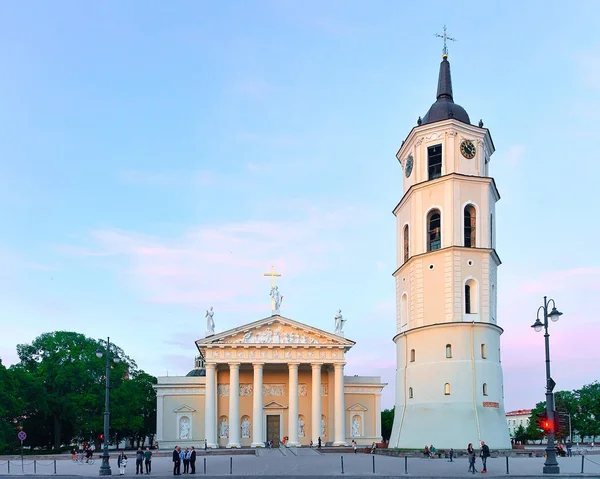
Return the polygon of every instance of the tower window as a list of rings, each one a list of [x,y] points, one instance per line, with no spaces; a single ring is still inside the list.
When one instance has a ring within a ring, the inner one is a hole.
[[[486,396],[488,395],[488,387],[487,383],[483,383],[483,395]]]
[[[442,145],[440,144],[434,146],[428,147],[428,179],[431,180],[438,178],[442,175]]]
[[[415,350],[413,349],[411,349],[410,354],[410,362],[415,362]]]
[[[448,383],[446,383],[444,387],[444,394],[446,395],[450,395],[450,384]]]
[[[467,314],[471,314],[471,288],[469,284],[465,284],[465,313]]]
[[[432,251],[437,250],[441,248],[441,216],[439,210],[435,209],[429,212],[427,221],[428,229],[427,250]]]
[[[404,255],[404,262],[408,261],[409,257],[409,226],[405,224],[403,235]]]
[[[476,211],[473,205],[467,205],[464,209],[464,247],[476,247],[476,242],[475,238],[476,236]]]
[[[478,313],[478,285],[475,280],[471,279],[465,282],[464,291],[464,308],[465,314],[474,314]]]
[[[446,347],[446,358],[452,358],[452,348],[451,344],[447,344]]]
[[[481,355],[482,359],[486,359],[487,357],[487,351],[486,344],[481,344]]]
[[[413,388],[411,387],[409,387],[409,398],[412,399],[413,397]]]

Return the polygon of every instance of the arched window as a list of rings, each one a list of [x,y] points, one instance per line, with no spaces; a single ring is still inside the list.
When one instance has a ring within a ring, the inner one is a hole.
[[[413,397],[413,388],[411,387],[409,387],[409,398],[412,399]]]
[[[451,344],[447,344],[446,347],[446,358],[451,358],[452,356],[452,348]]]
[[[476,247],[476,211],[473,205],[467,205],[464,209],[464,247]]]
[[[450,384],[448,383],[446,383],[444,387],[444,394],[446,395],[450,395]]]
[[[470,279],[465,283],[464,290],[464,308],[465,314],[476,314],[478,311],[478,286],[475,280]]]
[[[433,251],[441,248],[441,216],[439,210],[435,209],[430,211],[427,218],[427,251]]]
[[[486,359],[487,357],[487,351],[486,344],[481,344],[481,355],[482,359]]]
[[[415,362],[415,349],[411,349],[410,354],[410,362]]]
[[[486,396],[488,395],[488,388],[487,383],[483,383],[483,395]]]
[[[409,257],[409,226],[405,225],[403,234],[404,256],[404,262],[408,261]]]

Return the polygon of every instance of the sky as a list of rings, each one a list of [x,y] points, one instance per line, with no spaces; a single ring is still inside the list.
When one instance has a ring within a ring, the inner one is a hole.
[[[358,342],[347,355],[346,375],[379,375],[387,384],[381,401],[384,409],[394,405],[395,345],[395,223],[392,211],[402,196],[403,173],[395,155],[403,140],[434,101],[442,44],[434,35],[448,25],[449,46],[455,101],[490,129],[496,149],[489,167],[502,197],[497,206],[497,251],[501,259],[498,287],[506,411],[530,407],[544,399],[544,337],[530,328],[546,294],[565,315],[550,327],[552,374],[558,390],[578,388],[598,379],[600,325],[596,293],[600,295],[600,257],[593,241],[600,233],[594,214],[600,205],[597,187],[597,120],[600,109],[600,2],[511,1],[468,2],[310,1],[136,2],[3,2],[0,10],[0,356],[5,365],[17,363],[16,344],[29,343],[46,331],[73,330],[98,339],[109,336],[150,375],[182,375],[194,367],[195,340],[205,335],[205,310],[213,305],[217,333],[270,315],[270,279],[262,275],[276,266],[284,316],[332,332],[337,309],[343,309],[346,337]]]

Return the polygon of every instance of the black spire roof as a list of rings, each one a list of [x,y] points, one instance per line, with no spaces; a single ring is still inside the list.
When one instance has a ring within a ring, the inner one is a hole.
[[[443,59],[440,65],[436,102],[432,105],[422,120],[422,124],[427,124],[448,119],[455,119],[470,124],[470,120],[468,115],[464,108],[457,104],[453,100],[452,85],[450,69],[450,65],[447,59],[447,55],[443,55]]]

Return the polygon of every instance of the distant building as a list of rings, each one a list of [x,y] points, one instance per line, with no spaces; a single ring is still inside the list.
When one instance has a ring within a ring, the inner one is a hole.
[[[514,439],[515,431],[521,426],[526,429],[528,427],[532,409],[523,409],[521,410],[517,410],[506,413],[506,418],[510,437]]]

